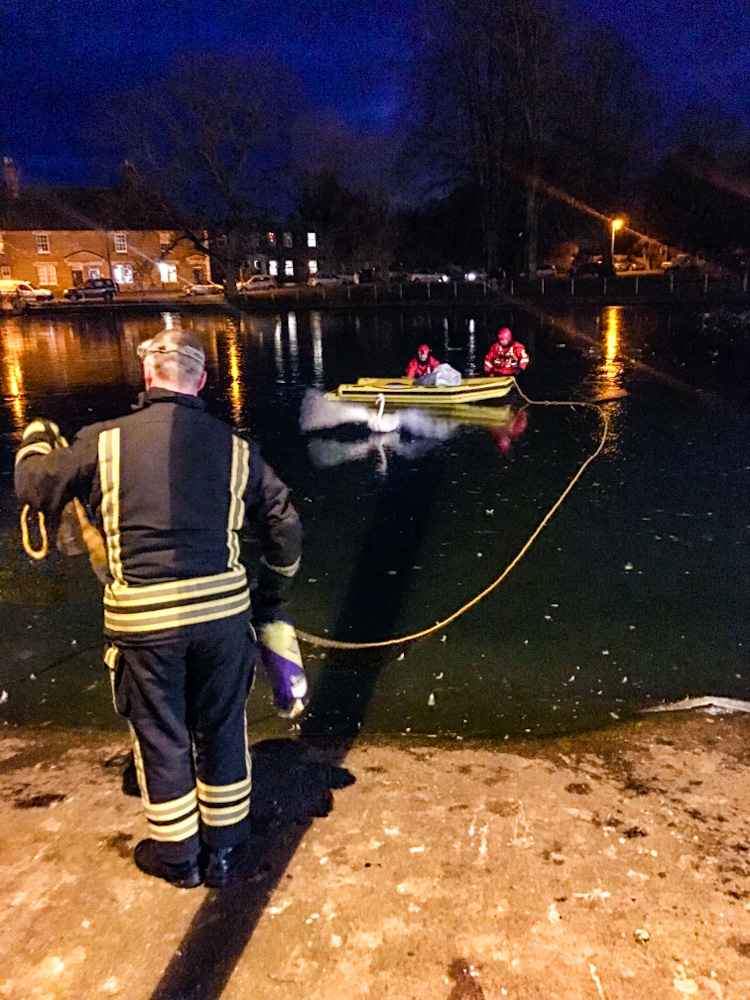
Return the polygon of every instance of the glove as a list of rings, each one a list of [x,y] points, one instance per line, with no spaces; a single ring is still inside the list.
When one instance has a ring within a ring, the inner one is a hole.
[[[280,716],[284,718],[295,718],[305,710],[309,699],[308,686],[296,633],[291,621],[277,620],[261,625],[258,632],[260,658],[273,690],[274,702]]]

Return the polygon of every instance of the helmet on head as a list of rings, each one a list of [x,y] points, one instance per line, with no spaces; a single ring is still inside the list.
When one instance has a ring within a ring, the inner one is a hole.
[[[429,345],[425,344],[421,344],[417,349],[417,353],[420,354],[425,353],[429,356],[430,350]]]
[[[497,339],[500,344],[504,346],[508,346],[512,342],[513,336],[512,332],[509,328],[505,327],[500,329],[497,335]]]

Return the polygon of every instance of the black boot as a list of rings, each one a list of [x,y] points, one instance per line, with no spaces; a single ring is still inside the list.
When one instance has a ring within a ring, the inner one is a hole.
[[[160,878],[179,888],[196,888],[203,882],[197,858],[179,862],[171,862],[159,856],[159,843],[152,839],[145,839],[136,845],[134,853],[135,864],[143,872],[148,875]]]
[[[248,855],[248,847],[247,842],[242,842],[231,847],[209,850],[206,855],[204,878],[204,883],[207,887],[216,889],[223,888],[229,885],[241,874]]]

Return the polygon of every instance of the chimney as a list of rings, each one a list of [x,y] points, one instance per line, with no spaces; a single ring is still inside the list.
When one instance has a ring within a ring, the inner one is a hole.
[[[3,164],[3,182],[6,193],[12,199],[18,199],[20,196],[20,191],[19,172],[12,159],[8,157],[4,157]]]

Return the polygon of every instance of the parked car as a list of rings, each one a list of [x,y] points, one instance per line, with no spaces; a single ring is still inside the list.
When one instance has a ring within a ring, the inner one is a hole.
[[[465,272],[464,276],[464,280],[468,282],[486,282],[488,278],[488,274],[486,270],[478,269],[472,269]]]
[[[428,284],[439,283],[446,283],[450,281],[449,276],[445,273],[436,271],[429,269],[417,269],[407,274],[407,281],[414,283]]]
[[[632,270],[632,264],[627,255],[622,254],[618,254],[613,256],[613,265],[615,273],[622,273]]]
[[[64,296],[72,301],[81,300],[95,300],[112,301],[119,290],[117,285],[110,279],[102,278],[88,280],[79,286],[75,286],[64,291]]]
[[[277,281],[274,276],[267,274],[253,274],[243,281],[237,282],[237,291],[251,291],[266,288],[273,288],[277,287]]]
[[[570,277],[606,277],[611,273],[603,263],[594,261],[587,261],[574,266],[570,272]]]
[[[0,281],[0,295],[6,295],[18,297],[30,301],[39,302],[50,301],[55,297],[49,289],[36,287],[29,282],[11,279],[4,279]]]
[[[536,270],[536,278],[549,278],[557,276],[557,269],[555,265],[547,263],[541,263]]]
[[[189,296],[224,294],[224,286],[211,282],[202,282],[188,286],[185,293]]]
[[[323,272],[319,272],[312,275],[308,278],[307,284],[312,287],[323,286],[339,286],[350,285],[355,283],[353,275]]]

